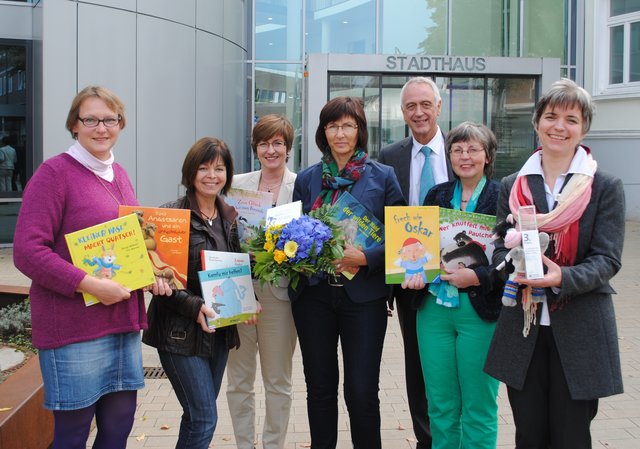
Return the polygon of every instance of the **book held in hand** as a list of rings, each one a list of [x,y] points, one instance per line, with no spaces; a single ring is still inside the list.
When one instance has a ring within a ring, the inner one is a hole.
[[[384,244],[384,225],[365,207],[354,197],[349,192],[345,191],[340,196],[333,206],[333,215],[338,226],[342,228],[345,238],[345,243],[353,246],[362,250],[367,249]],[[341,272],[347,279],[351,280],[356,275],[358,270],[353,272],[345,271]]]
[[[258,311],[251,276],[249,254],[205,250],[201,252],[203,270],[198,273],[201,285],[203,298],[207,306],[213,309],[216,314],[214,318],[207,318],[207,323],[210,328],[218,328],[241,323],[252,317]]]
[[[298,218],[302,215],[302,201],[296,201],[294,202],[285,204],[267,209],[265,228],[269,226],[283,225],[288,223],[292,220]]]
[[[385,211],[385,280],[387,284],[402,284],[406,286],[406,282],[413,276],[420,276],[425,284],[433,281],[439,274],[439,254],[440,246],[439,223],[439,206],[386,206]]]
[[[238,226],[239,236],[241,243],[248,243],[254,236],[254,229],[264,226],[267,210],[272,207],[273,195],[271,192],[263,192],[254,190],[231,188],[225,196],[225,201],[230,205],[234,207],[238,213]]]
[[[493,229],[496,223],[496,217],[490,215],[440,208],[440,241],[441,275],[464,267],[473,269],[479,266],[489,266],[491,261],[494,248],[494,242]]]
[[[190,224],[190,210],[166,208],[134,206],[121,206],[119,208],[119,216],[129,215],[133,213],[137,216],[142,232],[146,248],[156,277],[163,278],[174,289],[182,289],[186,287],[188,264],[189,236]]]
[[[73,264],[87,273],[98,278],[112,279],[124,287],[134,290],[153,284],[155,279],[137,216],[132,214],[67,234],[65,236]],[[85,305],[89,306],[99,303],[96,297],[87,293],[83,293]]]

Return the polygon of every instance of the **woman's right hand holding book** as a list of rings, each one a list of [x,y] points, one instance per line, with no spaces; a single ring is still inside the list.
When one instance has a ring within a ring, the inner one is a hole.
[[[96,297],[103,305],[111,305],[129,299],[131,295],[130,290],[122,286],[116,282],[110,279],[104,279],[98,278],[88,275],[86,275],[78,285],[78,291],[81,292],[90,294]]]

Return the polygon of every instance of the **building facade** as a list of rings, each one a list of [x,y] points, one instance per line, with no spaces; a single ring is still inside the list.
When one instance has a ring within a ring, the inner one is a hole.
[[[327,99],[340,95],[357,95],[364,100],[370,131],[370,154],[375,157],[381,147],[409,135],[400,111],[399,89],[410,76],[432,76],[442,91],[443,109],[439,124],[445,132],[465,120],[483,121],[495,131],[499,142],[496,177],[516,171],[537,144],[530,117],[539,94],[560,75],[572,78],[592,93],[598,109],[587,141],[602,169],[618,174],[626,185],[628,218],[640,219],[640,68],[640,3],[636,0],[498,0],[246,0],[51,0],[45,1],[0,1],[0,138],[6,137],[19,154],[9,191],[0,191],[0,244],[10,244],[24,184],[41,161],[65,150],[72,143],[63,125],[71,98],[86,84],[104,84],[116,92],[127,105],[128,124],[116,149],[116,158],[129,172],[141,203],[156,205],[180,195],[180,166],[185,152],[197,138],[211,134],[225,140],[233,151],[238,171],[248,171],[255,165],[248,142],[252,123],[265,113],[284,113],[297,128],[291,167],[296,170],[320,159],[313,139],[319,110]]]

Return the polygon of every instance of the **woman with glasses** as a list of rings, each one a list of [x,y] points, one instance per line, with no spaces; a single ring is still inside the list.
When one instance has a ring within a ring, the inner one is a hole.
[[[227,397],[238,449],[253,449],[255,438],[255,397],[254,386],[256,374],[256,355],[260,355],[260,365],[264,387],[266,412],[262,434],[262,448],[267,449],[284,449],[292,398],[292,360],[297,338],[286,285],[276,287],[268,284],[261,286],[259,281],[254,281],[254,289],[261,308],[260,316],[255,326],[243,324],[238,325],[241,344],[238,349],[230,352],[227,373],[228,384]],[[260,170],[234,176],[232,187],[271,193],[273,206],[291,202],[296,175],[288,170],[286,165],[292,146],[294,135],[293,126],[286,117],[273,114],[263,116],[256,124],[252,133],[252,148],[261,165]]]
[[[506,384],[516,428],[516,448],[547,448],[588,449],[592,447],[590,425],[598,410],[598,398],[622,393],[623,389],[616,323],[610,280],[620,269],[624,236],[625,202],[623,184],[619,179],[599,169],[590,149],[580,143],[591,126],[594,106],[590,94],[567,78],[553,83],[537,102],[532,121],[541,145],[518,171],[502,180],[497,216],[500,222],[510,214],[517,218],[521,206],[535,206],[538,229],[551,235],[551,243],[542,261],[546,268],[543,278],[529,280],[519,276],[513,279],[524,287],[519,290],[516,307],[503,307],[487,359],[486,372]],[[544,300],[530,308],[527,315],[533,321],[525,320],[521,297],[529,292],[529,287],[544,288]],[[492,259],[498,263],[504,259],[508,251],[499,239]]]
[[[470,269],[460,264],[459,268],[441,276],[441,282],[430,284],[418,306],[416,323],[420,356],[426,388],[433,449],[457,449],[461,447],[484,449],[495,449],[497,438],[497,404],[498,382],[483,372],[487,352],[501,307],[502,285],[491,266],[478,266]],[[427,194],[423,205],[491,215],[495,215],[500,183],[491,180],[497,145],[495,137],[491,130],[482,124],[464,122],[448,132],[445,144],[446,152],[456,179],[434,186]],[[422,280],[418,278],[411,283],[410,288],[425,288]]]
[[[98,429],[93,449],[124,448],[134,420],[137,390],[144,387],[140,334],[140,330],[147,327],[143,291],[130,291],[113,280],[90,276],[72,264],[65,238],[65,234],[117,218],[119,205],[137,205],[134,190],[124,169],[114,161],[113,149],[126,122],[123,102],[105,87],[89,86],[76,95],[68,113],[66,127],[75,141],[67,151],[44,162],[36,171],[25,189],[14,238],[14,264],[32,280],[30,292],[33,343],[39,350],[39,358],[45,390],[45,407],[53,411],[55,427],[53,449],[85,449],[93,417]],[[81,293],[88,293],[98,298],[99,304],[86,307]],[[172,293],[166,283],[161,281],[151,289],[158,294]]]
[[[384,244],[374,248],[364,250],[351,246],[345,247],[344,258],[335,262],[338,279],[323,277],[302,278],[296,290],[290,289],[293,314],[302,353],[307,391],[307,404],[312,448],[317,449],[332,449],[336,447],[338,431],[338,392],[339,374],[337,345],[340,340],[343,355],[344,397],[348,410],[353,447],[357,449],[381,449],[380,412],[378,393],[380,365],[387,322],[386,301],[389,293],[384,276]],[[349,192],[380,221],[384,223],[384,206],[406,205],[396,177],[392,168],[370,160],[367,153],[368,131],[362,100],[351,97],[339,97],[329,101],[320,112],[320,122],[315,135],[322,157],[320,162],[299,173],[295,183],[293,200],[302,200],[304,214],[325,204],[332,204],[345,192]],[[344,270],[356,274],[350,281],[341,274]]]

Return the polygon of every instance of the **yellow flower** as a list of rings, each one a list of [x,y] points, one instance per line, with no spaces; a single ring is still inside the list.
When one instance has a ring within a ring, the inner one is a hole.
[[[275,246],[275,244],[271,241],[266,241],[264,245],[264,249],[268,252],[272,252]]]
[[[298,248],[298,244],[295,241],[291,240],[285,243],[284,247],[284,251],[286,255],[286,256],[290,258],[295,257]]]
[[[279,264],[280,264],[287,260],[287,257],[283,250],[275,250],[274,253],[274,260]]]

